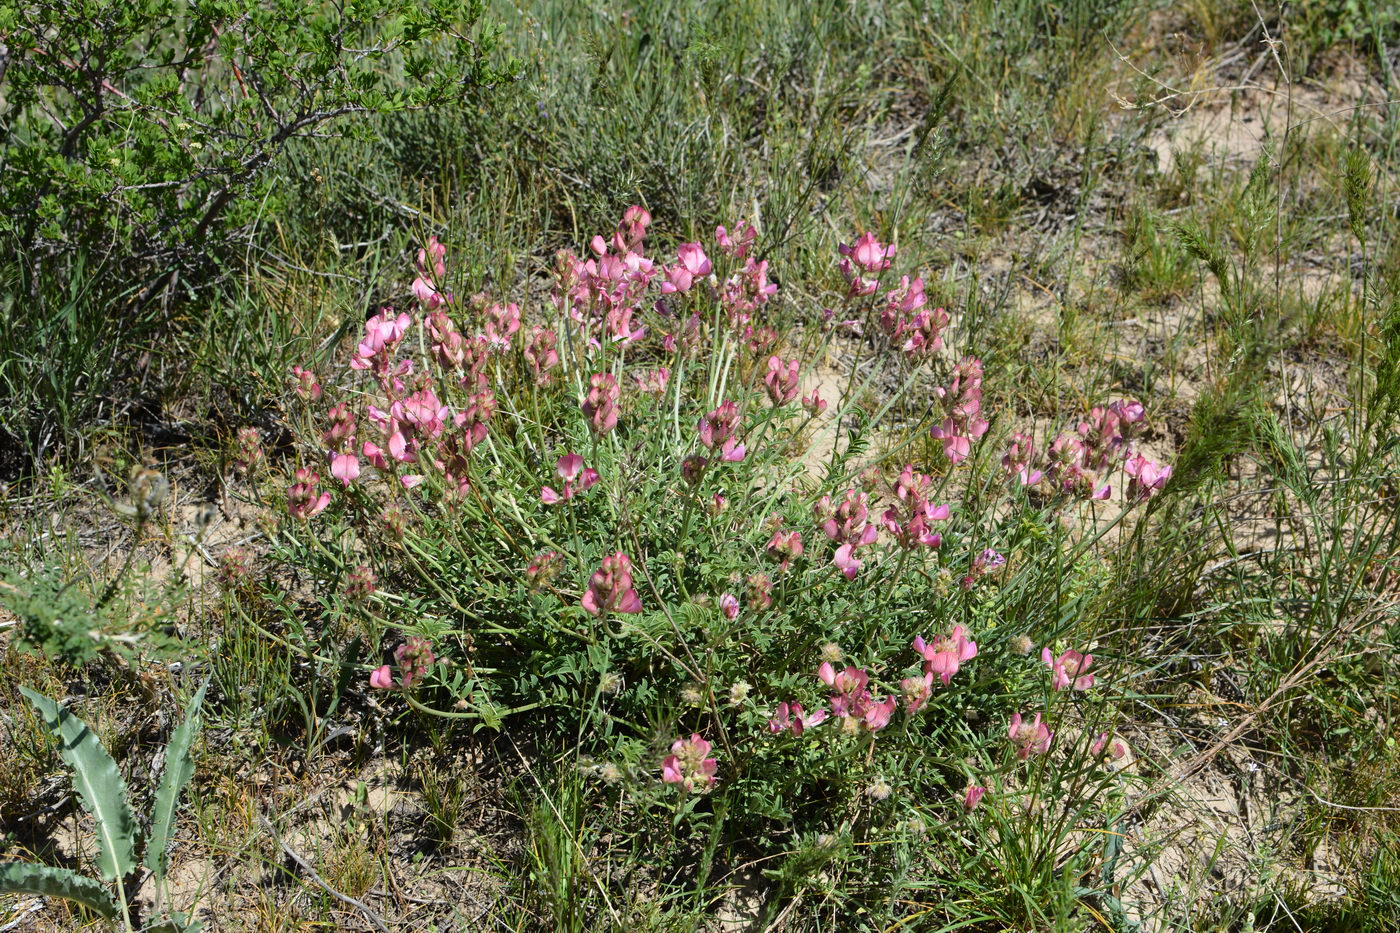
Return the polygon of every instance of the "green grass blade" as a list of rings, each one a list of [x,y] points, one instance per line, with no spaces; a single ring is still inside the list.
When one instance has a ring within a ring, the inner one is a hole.
[[[67,869],[26,862],[0,862],[0,894],[28,893],[61,898],[81,903],[108,919],[116,918],[120,912],[119,906],[105,887],[97,881]]]
[[[190,753],[191,746],[202,725],[200,713],[208,683],[206,681],[192,698],[182,723],[174,730],[166,749],[164,769],[155,798],[154,809],[146,847],[144,862],[160,884],[164,877],[168,859],[168,848],[181,794],[194,773],[194,765]]]
[[[50,730],[59,737],[59,753],[71,768],[74,787],[85,807],[94,817],[100,850],[98,864],[103,877],[115,882],[127,874],[136,866],[135,854],[137,823],[125,799],[125,784],[117,765],[103,747],[97,735],[86,724],[55,701],[22,686],[18,689],[41,714]]]

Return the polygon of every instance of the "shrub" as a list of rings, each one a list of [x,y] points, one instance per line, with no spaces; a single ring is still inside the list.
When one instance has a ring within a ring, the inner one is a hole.
[[[409,5],[391,0],[313,5],[261,0],[141,0],[132,4],[93,0],[76,5],[41,1],[8,6],[0,15],[6,92],[0,105],[6,185],[0,195],[0,232],[32,265],[32,273],[62,280],[78,261],[117,263],[123,271],[121,287],[141,286],[138,298],[154,296],[178,274],[188,276],[225,257],[227,240],[245,233],[271,196],[266,169],[291,141],[332,131],[348,117],[456,105],[508,74],[488,64],[495,34],[479,27],[483,4],[451,0]]]
[[[1114,401],[1050,440],[1016,432],[1000,457],[982,401],[983,364],[950,353],[951,315],[928,307],[921,278],[894,274],[895,249],[868,233],[841,249],[839,311],[814,314],[783,305],[751,224],[717,228],[713,242],[680,244],[673,261],[645,254],[650,214],[633,206],[610,235],[593,237],[587,258],[559,253],[548,311],[456,290],[446,245],[434,238],[417,254],[414,313],[385,307],[370,319],[344,370],[324,375],[295,371],[297,460],[289,477],[261,475],[285,509],[277,556],[322,582],[332,617],[390,653],[366,681],[421,714],[464,719],[570,749],[600,795],[620,795],[629,828],[666,872],[705,874],[718,838],[771,844],[793,832],[825,840],[800,858],[834,859],[844,843],[985,809],[1011,823],[1031,816],[1051,852],[1084,823],[1108,819],[1113,762],[1127,754],[1095,696],[1104,689],[1094,657],[1065,644],[1075,606],[1102,596],[1108,581],[1088,552],[1093,542],[1166,486],[1171,472],[1137,449],[1146,414],[1134,400]],[[803,378],[842,332],[874,337],[879,368],[901,384],[880,412],[868,412],[862,386],[826,400]],[[897,431],[882,422],[901,397],[929,385],[930,410]],[[803,455],[818,421],[853,426],[828,459]],[[1028,593],[1061,592],[1062,599],[1012,615]],[[1119,477],[1127,480],[1112,516],[1096,516]],[[1081,754],[1042,764],[1056,744],[1077,744]],[[872,885],[897,867],[880,857],[870,867]]]

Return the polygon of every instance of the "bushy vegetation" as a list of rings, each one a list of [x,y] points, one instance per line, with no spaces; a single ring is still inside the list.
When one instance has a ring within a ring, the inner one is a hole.
[[[5,908],[63,929],[110,916],[133,928],[600,929],[1086,930],[1391,929],[1396,913],[1395,437],[1400,408],[1400,279],[1396,279],[1394,15],[1369,5],[901,4],[763,3],[315,8],[293,18],[275,4],[94,6],[80,28],[41,4],[0,13],[7,145],[10,311],[4,544],[0,799]],[[168,781],[151,801],[88,792],[84,770],[113,766],[131,788]],[[82,734],[80,761],[53,733]],[[66,799],[68,763],[84,810]]]

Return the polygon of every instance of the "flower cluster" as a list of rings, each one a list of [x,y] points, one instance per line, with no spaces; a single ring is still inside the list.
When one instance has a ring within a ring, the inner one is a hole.
[[[664,759],[662,765],[662,778],[664,782],[678,785],[687,792],[708,792],[716,783],[717,760],[710,756],[712,745],[698,734],[693,734],[687,739],[678,739],[671,745],[671,754]]]
[[[542,487],[540,495],[541,501],[546,504],[554,504],[572,499],[574,495],[585,491],[595,484],[599,478],[597,471],[584,465],[583,459],[579,454],[571,453],[562,456],[557,460],[555,470],[562,482],[562,491],[557,491],[548,486]]]
[[[1058,657],[1053,656],[1050,648],[1042,648],[1042,661],[1052,672],[1052,686],[1054,690],[1061,691],[1071,687],[1078,691],[1088,690],[1094,685],[1095,679],[1093,674],[1087,673],[1093,662],[1093,654],[1086,655],[1074,650],[1067,650]]]
[[[1162,489],[1173,471],[1170,466],[1153,461],[1134,449],[1133,441],[1141,434],[1145,423],[1145,410],[1136,400],[1118,400],[1105,407],[1093,407],[1088,419],[1079,423],[1074,430],[1061,432],[1051,442],[1043,469],[1037,467],[1034,443],[1029,436],[1017,432],[1001,462],[1008,476],[1016,477],[1025,486],[1035,486],[1044,480],[1054,490],[1066,495],[1091,500],[1103,500],[1110,496],[1112,488],[1104,475],[1118,465],[1129,478],[1127,496],[1130,501],[1144,501]]]
[[[295,482],[289,487],[287,499],[289,513],[295,517],[303,519],[309,519],[317,515],[327,507],[331,498],[329,492],[319,492],[319,474],[307,468],[299,468],[295,474]]]
[[[370,686],[377,689],[409,689],[424,678],[428,670],[437,660],[432,649],[431,641],[415,636],[409,638],[394,651],[395,668],[384,664],[370,675]],[[394,679],[394,671],[396,667],[398,675],[398,683]]]
[[[942,543],[942,535],[932,530],[931,522],[947,520],[951,512],[948,505],[934,505],[928,498],[933,482],[929,476],[914,471],[911,465],[906,465],[894,483],[893,490],[895,504],[882,514],[882,524],[902,548],[911,549],[919,546],[937,548]]]
[[[697,430],[701,444],[709,450],[719,452],[721,460],[728,462],[742,461],[746,455],[746,449],[735,436],[740,426],[741,418],[737,403],[727,400],[700,420]],[[706,461],[701,457],[701,469]]]
[[[990,424],[980,415],[981,407],[983,371],[980,359],[966,357],[957,364],[950,385],[934,389],[943,410],[943,420],[931,428],[932,437],[942,442],[944,454],[951,463],[956,464],[969,457],[972,442],[985,434]]]
[[[818,671],[818,678],[833,691],[829,699],[831,714],[842,721],[842,728],[848,731],[865,730],[873,733],[886,728],[898,702],[891,696],[877,701],[868,688],[869,676],[865,670],[849,666],[838,673],[830,662],[823,662]]]
[[[823,496],[814,506],[814,513],[824,534],[839,545],[833,557],[833,562],[848,579],[854,579],[862,565],[862,561],[856,556],[857,549],[875,542],[878,536],[878,526],[868,522],[869,508],[869,497],[867,493],[850,488],[840,503],[834,507],[830,496]]]
[[[881,328],[892,344],[898,348],[911,363],[923,360],[943,347],[942,333],[951,320],[944,308],[928,309],[923,279],[904,276],[896,287],[885,293],[879,321]]]
[[[642,605],[633,585],[631,559],[620,551],[604,559],[599,568],[592,576],[581,600],[582,607],[593,616],[601,616],[611,613],[635,614],[642,611]]]
[[[880,275],[889,268],[897,247],[881,244],[872,232],[866,232],[856,239],[854,244],[839,244],[839,251],[843,258],[840,262],[840,270],[848,284],[850,296],[862,296],[874,294],[879,286]]]

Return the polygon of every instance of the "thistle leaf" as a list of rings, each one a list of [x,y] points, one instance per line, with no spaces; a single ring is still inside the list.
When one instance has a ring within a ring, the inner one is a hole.
[[[26,862],[0,862],[0,894],[29,893],[62,898],[84,904],[105,918],[114,920],[119,914],[120,908],[107,889],[97,881],[67,869]]]
[[[163,773],[155,798],[150,829],[146,845],[144,864],[155,876],[158,884],[163,883],[168,861],[168,850],[181,794],[195,771],[190,751],[194,739],[202,727],[201,708],[208,682],[206,681],[192,698],[183,721],[173,732],[166,749]]]
[[[103,747],[97,735],[83,721],[53,700],[22,686],[18,689],[41,714],[47,726],[59,739],[59,753],[71,768],[73,785],[85,807],[94,818],[99,846],[98,866],[104,878],[116,882],[137,867],[135,855],[137,824],[125,798],[125,784],[117,765]]]

